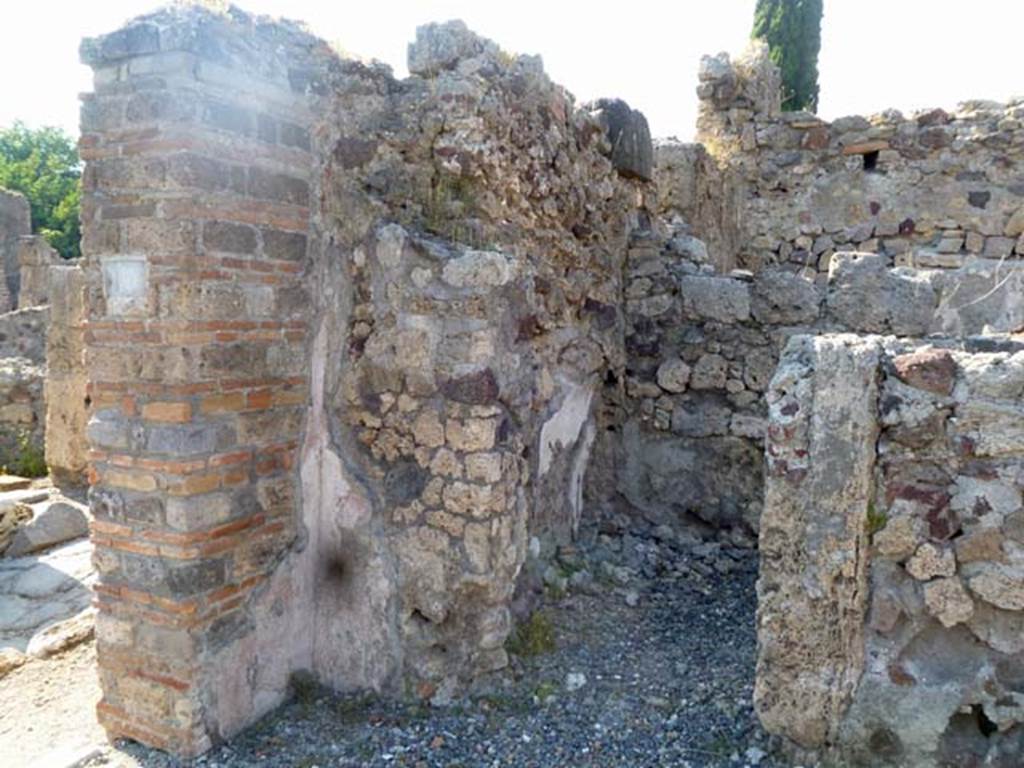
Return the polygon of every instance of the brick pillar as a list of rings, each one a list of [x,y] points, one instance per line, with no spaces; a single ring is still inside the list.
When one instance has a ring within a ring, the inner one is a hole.
[[[98,607],[97,642],[103,697],[97,712],[107,732],[188,756],[247,725],[282,700],[291,670],[309,665],[311,651],[302,613],[310,590],[302,565],[295,456],[308,397],[306,343],[309,303],[305,282],[311,163],[305,57],[315,54],[318,43],[294,27],[247,16],[233,9],[223,14],[192,7],[167,10],[134,21],[120,31],[82,43],[82,59],[95,70],[95,92],[83,97],[81,153],[84,160],[83,243],[89,289],[85,342],[92,413],[88,428]]]

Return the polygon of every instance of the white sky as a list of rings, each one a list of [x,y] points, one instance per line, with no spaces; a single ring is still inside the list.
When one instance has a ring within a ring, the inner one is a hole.
[[[701,54],[742,50],[749,35],[754,0],[632,0],[628,2],[543,0],[382,0],[344,3],[337,0],[242,0],[238,3],[247,10],[305,20],[319,36],[338,42],[347,50],[390,63],[398,75],[405,75],[405,49],[419,23],[458,18],[511,51],[541,54],[550,75],[582,100],[605,96],[622,97],[647,114],[654,136],[692,137],[696,115],[696,72]],[[899,108],[952,107],[969,97],[1003,101],[1024,91],[1024,4],[1017,0],[824,0],[823,42],[820,60],[821,115],[827,118]],[[77,93],[91,89],[89,71],[77,61],[79,38],[114,30],[127,19],[158,7],[160,0],[5,0],[0,34],[0,127],[20,118],[30,125],[60,125],[77,135]]]

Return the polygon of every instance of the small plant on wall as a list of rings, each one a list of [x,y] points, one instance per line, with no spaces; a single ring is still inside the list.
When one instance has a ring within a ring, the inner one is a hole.
[[[13,455],[9,463],[2,466],[3,473],[16,475],[20,477],[34,478],[46,476],[48,472],[44,452],[29,430],[21,429],[14,436]]]

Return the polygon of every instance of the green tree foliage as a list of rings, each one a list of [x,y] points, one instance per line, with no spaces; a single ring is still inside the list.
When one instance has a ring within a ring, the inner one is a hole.
[[[823,0],[757,0],[752,36],[767,41],[771,59],[781,70],[783,93],[782,106],[785,111],[807,110],[816,112],[819,92],[817,63],[821,42],[821,21],[823,10]]]
[[[81,167],[75,140],[61,129],[49,127],[31,129],[20,122],[15,122],[10,128],[0,129],[0,187],[20,192],[26,197],[30,205],[33,231],[43,236],[65,259],[80,256],[80,223],[79,219]]]

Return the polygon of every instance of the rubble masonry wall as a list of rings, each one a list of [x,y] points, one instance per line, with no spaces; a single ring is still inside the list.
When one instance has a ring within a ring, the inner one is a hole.
[[[1020,407],[1024,353],[1018,341],[996,338],[926,343],[871,336],[795,336],[788,344],[769,391],[768,474],[761,537],[761,579],[759,583],[759,653],[755,703],[765,727],[806,749],[837,752],[857,764],[935,766],[965,761],[1008,766],[1018,762],[1024,740],[1024,708],[1019,682],[1024,669],[1020,591],[1022,456]]]
[[[763,264],[788,264],[812,277],[826,275],[833,253],[852,250],[882,254],[895,266],[958,268],[973,254],[995,259],[1018,259],[1024,255],[1024,106],[1019,100],[1004,104],[976,101],[963,103],[953,112],[936,109],[906,116],[894,109],[870,117],[850,116],[827,122],[807,112],[780,112],[778,74],[767,59],[766,49],[756,44],[735,62],[725,54],[703,59],[700,72],[698,138],[718,164],[705,183],[738,187],[739,230],[734,257],[739,265],[756,271]]]
[[[596,431],[594,414],[607,373],[622,370],[621,320],[615,305],[621,289],[621,259],[629,220],[631,183],[616,176],[598,117],[577,109],[564,90],[550,82],[535,57],[512,57],[455,23],[422,28],[409,52],[411,77],[398,83],[385,72],[349,64],[331,86],[336,97],[320,136],[323,264],[318,277],[320,317],[313,365],[325,367],[313,390],[324,403],[317,438],[324,458],[309,471],[332,472],[351,499],[341,514],[326,506],[320,532],[323,558],[347,577],[320,584],[323,642],[335,655],[326,678],[333,683],[399,687],[441,700],[476,676],[505,666],[511,600],[517,587],[531,589],[519,576],[533,541],[535,557],[572,538],[582,512],[583,476]],[[359,646],[379,648],[364,661],[345,658],[343,638],[356,634]]]
[[[810,114],[780,112],[778,73],[757,44],[743,58],[705,57],[700,74],[699,145],[664,140],[655,145],[657,207],[669,233],[633,244],[626,287],[627,402],[618,488],[630,505],[658,522],[687,521],[710,532],[729,528],[742,540],[756,529],[762,495],[763,392],[787,338],[797,332],[830,331],[961,337],[984,332],[1011,332],[1024,327],[1020,257],[1024,216],[1021,105],[965,104],[955,115],[936,110],[906,119],[893,110],[870,118],[851,117],[827,123]],[[864,158],[877,152],[870,169]]]
[[[49,307],[34,307],[0,314],[0,465],[11,472],[25,471],[22,462],[26,459],[42,459],[44,446],[45,418],[44,383],[46,368],[45,342],[49,320]]]
[[[623,325],[618,307],[626,238],[644,204],[651,155],[643,117],[614,101],[582,109],[544,74],[538,58],[510,55],[456,23],[423,27],[410,51],[411,78],[398,82],[382,67],[345,60],[297,28],[231,10],[219,13],[192,7],[159,12],[83,45],[83,58],[95,70],[95,92],[83,98],[85,351],[91,413],[88,427],[99,603],[97,634],[103,698],[98,711],[108,732],[192,755],[245,726],[284,698],[291,673],[307,671],[336,688],[365,688],[444,701],[473,678],[504,666],[513,594],[539,588],[528,565],[572,537],[581,515],[585,468],[596,438],[602,390],[621,388]]]
[[[49,275],[51,268],[61,265],[64,261],[42,236],[26,236],[19,239],[17,254],[17,269],[19,276],[19,292],[17,298],[17,308],[23,308],[50,304],[49,286]]]
[[[363,688],[443,702],[480,676],[503,667],[513,605],[530,606],[545,556],[574,536],[584,505],[622,504],[659,522],[684,523],[752,546],[766,492],[771,515],[781,508],[773,478],[764,488],[762,446],[776,416],[769,383],[781,353],[809,334],[845,331],[894,337],[848,361],[843,341],[820,353],[852,374],[838,382],[854,466],[877,466],[871,436],[890,425],[871,387],[891,350],[932,333],[955,338],[1021,328],[1024,268],[1007,258],[1017,133],[1009,107],[993,138],[988,114],[940,124],[945,145],[921,121],[892,131],[803,123],[778,114],[778,80],[765,60],[709,61],[702,74],[704,150],[661,144],[655,171],[644,118],[614,100],[578,107],[532,57],[510,55],[456,23],[422,27],[409,51],[410,78],[397,81],[385,67],[345,59],[295,25],[229,11],[179,7],[135,20],[121,30],[82,44],[96,81],[82,108],[84,272],[67,281],[65,313],[81,298],[99,615],[100,717],[108,731],[190,756],[233,734],[284,699],[292,674],[304,671],[337,688]],[[807,725],[813,739],[832,739],[855,685],[867,630],[855,620],[869,601],[861,498],[871,482],[817,489],[842,513],[829,521],[848,572],[809,626],[843,628],[814,647],[835,674],[817,693],[825,721]],[[944,198],[921,200],[917,174],[952,175]],[[71,333],[51,341],[65,361],[78,355]],[[861,139],[888,142],[868,169]],[[79,387],[71,364],[61,368],[68,387]]]
[[[959,269],[890,268],[882,254],[836,254],[826,282],[812,281],[778,264],[754,273],[717,274],[711,267],[680,256],[672,241],[635,242],[629,252],[626,287],[627,417],[623,431],[623,458],[618,470],[618,490],[631,506],[656,523],[703,529],[705,533],[727,532],[739,543],[754,544],[763,496],[763,445],[768,407],[764,396],[787,338],[797,334],[840,331],[887,334],[915,338],[937,335],[957,338],[980,334],[987,329],[1010,330],[1024,325],[1024,268],[1018,264],[975,258]]]

